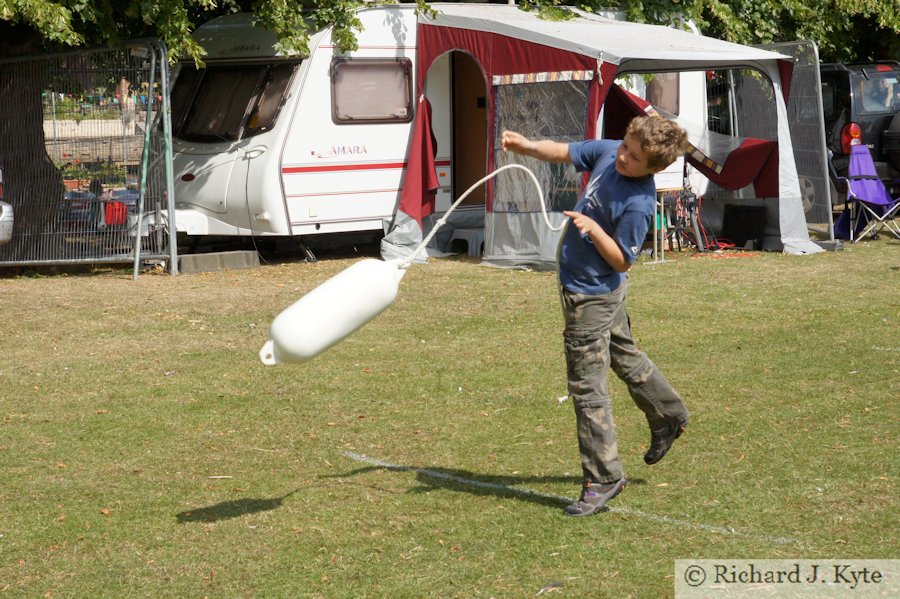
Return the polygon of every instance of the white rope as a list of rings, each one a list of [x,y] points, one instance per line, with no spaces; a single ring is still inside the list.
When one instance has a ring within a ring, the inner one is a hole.
[[[532,171],[523,165],[514,163],[500,167],[476,182],[461,195],[435,224],[430,232],[414,251],[408,260],[400,264],[399,268],[404,269],[408,268],[420,253],[424,251],[427,245],[433,238],[439,229],[446,223],[446,219],[461,202],[481,184],[496,176],[503,171],[513,168],[521,169],[529,175],[537,191],[544,221],[548,227],[555,232],[561,231],[566,223],[567,218],[557,226],[553,226],[550,221],[547,212],[543,191],[537,178]]]

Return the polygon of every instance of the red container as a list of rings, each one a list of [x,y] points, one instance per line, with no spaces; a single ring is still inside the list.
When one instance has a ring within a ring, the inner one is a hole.
[[[125,225],[127,218],[127,207],[123,202],[115,201],[111,201],[107,203],[105,210],[105,220],[107,225]]]

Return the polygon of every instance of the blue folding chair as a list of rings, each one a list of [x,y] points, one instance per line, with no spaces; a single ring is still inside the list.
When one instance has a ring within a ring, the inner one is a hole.
[[[892,198],[879,178],[869,148],[864,145],[853,145],[851,151],[847,178],[832,175],[836,188],[847,196],[845,210],[834,224],[835,237],[849,240],[854,244],[867,235],[875,238],[880,230],[885,228],[900,240],[900,227],[894,220],[900,211],[900,198]]]

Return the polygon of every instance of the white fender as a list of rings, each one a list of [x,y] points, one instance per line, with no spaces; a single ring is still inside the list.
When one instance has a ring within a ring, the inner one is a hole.
[[[267,365],[282,363],[302,363],[312,359],[360,328],[389,307],[396,297],[399,289],[399,283],[406,271],[404,263],[399,260],[384,261],[370,258],[357,262],[318,286],[279,314],[272,322],[269,333],[269,339],[260,350],[260,360]]]

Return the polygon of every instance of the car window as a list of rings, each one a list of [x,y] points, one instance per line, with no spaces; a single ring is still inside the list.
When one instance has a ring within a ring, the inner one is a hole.
[[[898,73],[893,71],[873,73],[868,77],[860,76],[854,78],[854,92],[858,100],[857,112],[862,115],[886,113],[893,112],[895,103],[900,96],[900,85],[898,85]]]

